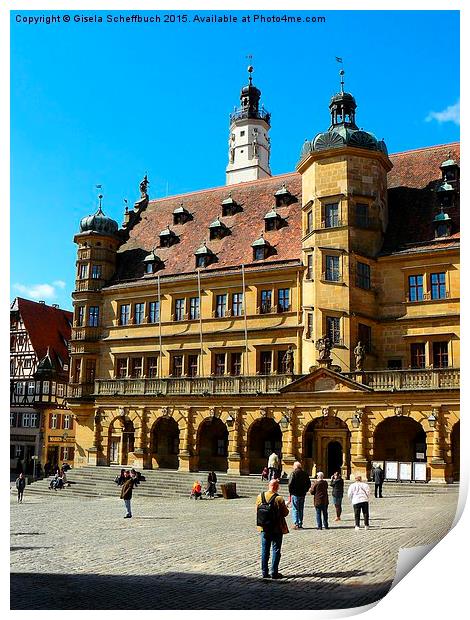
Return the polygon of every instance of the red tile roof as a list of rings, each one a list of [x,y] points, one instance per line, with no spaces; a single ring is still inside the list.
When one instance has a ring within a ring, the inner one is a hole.
[[[29,336],[31,343],[39,361],[44,358],[49,347],[51,359],[55,364],[58,355],[64,363],[68,363],[69,356],[66,344],[70,339],[71,335],[71,326],[73,315],[71,312],[19,297],[12,303],[12,309],[16,304],[19,312]]]
[[[165,268],[158,271],[162,276],[195,272],[195,252],[205,240],[207,246],[217,257],[217,261],[204,269],[205,272],[253,262],[252,244],[264,231],[264,216],[275,204],[274,193],[283,184],[299,200],[289,206],[280,208],[279,213],[288,224],[279,230],[264,233],[264,237],[275,249],[275,253],[261,263],[274,265],[278,261],[301,261],[301,176],[295,172],[256,181],[214,188],[150,201],[141,218],[130,230],[129,239],[120,247],[115,281],[138,278],[144,274],[143,258],[152,250],[165,262]],[[384,242],[383,251],[389,253],[414,243],[419,245],[426,241],[433,242],[433,228],[432,221],[438,210],[436,201],[435,186],[441,178],[440,164],[450,155],[459,162],[460,156],[459,142],[389,155],[394,167],[388,175],[389,197],[389,225]],[[218,217],[232,232],[222,240],[209,240],[209,226]],[[242,205],[243,211],[231,217],[223,217],[221,204],[230,192],[237,203]],[[169,225],[178,237],[179,242],[169,248],[159,248],[159,233]],[[194,218],[185,224],[173,225],[173,211],[182,204]],[[457,207],[450,212],[454,232],[459,231],[459,216]]]

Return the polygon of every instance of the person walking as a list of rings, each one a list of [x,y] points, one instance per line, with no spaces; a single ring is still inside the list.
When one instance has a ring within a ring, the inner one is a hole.
[[[324,477],[323,472],[318,472],[317,476],[317,480],[315,480],[311,487],[310,492],[314,497],[314,505],[316,512],[317,529],[321,530],[323,529],[329,529],[328,520],[328,484]],[[323,520],[323,526],[322,523],[322,518]]]
[[[261,560],[262,578],[280,579],[284,576],[279,572],[279,565],[281,557],[281,550],[283,539],[283,535],[289,532],[285,518],[289,512],[283,497],[277,493],[279,486],[279,481],[275,479],[269,481],[268,486],[268,491],[259,494],[256,501],[257,515],[257,523],[258,529],[261,533]],[[272,550],[271,569],[270,575],[268,566]]]
[[[383,498],[382,489],[384,478],[384,472],[379,464],[374,470],[373,478],[375,485],[374,492],[375,498],[380,497],[378,498]]]
[[[268,460],[268,476],[269,480],[276,478],[278,470],[279,470],[279,458],[277,454],[273,451],[269,457]]]
[[[124,500],[126,510],[126,514],[124,518],[132,518],[131,506],[132,492],[137,478],[132,477],[129,471],[127,469],[125,472],[125,478],[124,482],[121,487],[120,498]]]
[[[360,528],[360,516],[362,511],[364,522],[364,529],[369,530],[369,500],[370,492],[369,485],[362,481],[362,477],[359,475],[355,475],[355,482],[351,484],[348,490],[348,495],[353,507],[355,519],[355,529],[357,532]]]
[[[330,484],[332,488],[332,500],[335,507],[336,512],[336,516],[335,521],[341,521],[342,506],[342,502],[344,493],[344,480],[341,475],[339,471],[334,473],[331,479]]]
[[[310,488],[311,482],[309,477],[305,470],[303,470],[300,462],[296,461],[293,465],[293,470],[289,477],[288,484],[289,494],[291,498],[292,508],[292,519],[294,523],[294,529],[303,529],[303,522],[305,498],[306,494]]]
[[[26,480],[23,473],[21,472],[20,472],[18,477],[16,480],[15,485],[17,489],[18,496],[18,500],[17,498],[18,503],[22,503],[23,501],[23,495],[26,484]]]

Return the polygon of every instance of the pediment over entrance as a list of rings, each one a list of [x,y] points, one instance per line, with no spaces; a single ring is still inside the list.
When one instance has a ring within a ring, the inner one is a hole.
[[[361,384],[348,378],[341,374],[326,368],[317,368],[312,372],[296,380],[280,389],[280,393],[293,392],[369,392],[373,390],[369,387]]]

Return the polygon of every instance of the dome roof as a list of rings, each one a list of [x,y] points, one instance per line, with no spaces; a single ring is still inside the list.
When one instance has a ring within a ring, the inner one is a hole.
[[[351,93],[345,92],[339,92],[341,93],[337,93],[331,98],[330,102],[330,106],[334,104],[342,101],[347,102],[356,106],[356,102],[354,97]]]
[[[118,223],[104,214],[100,206],[95,214],[83,217],[80,222],[80,233],[85,232],[94,232],[108,234],[116,234],[118,230]]]
[[[351,146],[371,150],[379,151],[387,155],[388,151],[384,141],[378,140],[374,134],[363,130],[350,128],[343,125],[338,125],[331,129],[325,132],[319,133],[309,145],[304,144],[301,154],[302,157],[312,151],[319,151],[334,148],[340,148],[344,146]]]

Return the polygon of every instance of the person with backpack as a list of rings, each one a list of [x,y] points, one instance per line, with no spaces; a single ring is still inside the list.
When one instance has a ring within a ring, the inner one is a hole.
[[[288,486],[292,504],[292,517],[294,524],[294,529],[303,529],[303,522],[305,498],[306,494],[310,487],[311,482],[307,473],[303,470],[300,462],[296,461],[293,465],[293,470],[289,477]]]
[[[275,479],[269,481],[268,491],[259,494],[256,501],[257,515],[257,525],[258,529],[261,533],[261,560],[262,578],[280,579],[284,576],[279,572],[279,565],[281,557],[281,551],[283,536],[289,532],[285,518],[289,512],[283,497],[277,493],[279,486],[279,481]],[[268,566],[272,549],[271,570],[270,575]]]

